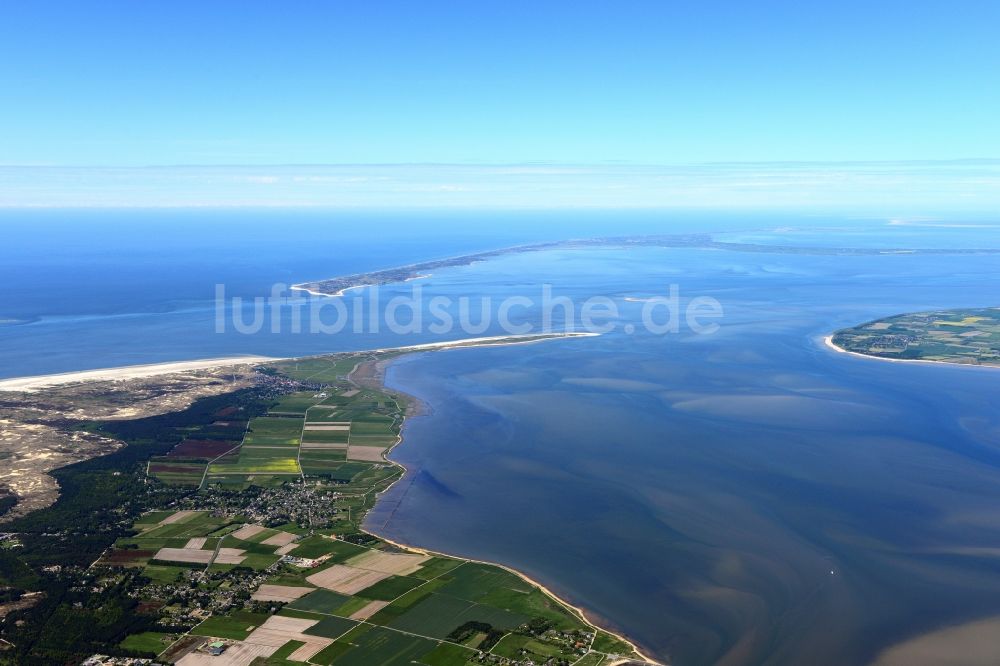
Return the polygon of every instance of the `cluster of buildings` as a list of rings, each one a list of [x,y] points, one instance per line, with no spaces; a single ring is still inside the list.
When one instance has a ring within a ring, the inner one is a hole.
[[[170,508],[211,511],[214,515],[243,515],[252,523],[272,527],[292,522],[304,527],[319,529],[327,527],[341,517],[341,510],[336,506],[337,492],[330,487],[317,483],[304,483],[300,481],[287,483],[277,487],[261,487],[253,486],[244,490],[225,490],[217,488],[183,497],[173,504]]]

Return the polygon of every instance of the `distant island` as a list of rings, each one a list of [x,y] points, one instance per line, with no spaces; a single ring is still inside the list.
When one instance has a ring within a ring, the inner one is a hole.
[[[740,243],[715,240],[713,234],[707,233],[624,236],[561,240],[514,246],[441,259],[426,261],[370,272],[347,275],[293,285],[292,289],[320,296],[342,297],[347,290],[403,282],[428,277],[433,270],[469,265],[507,255],[548,250],[599,247],[654,247],[708,249],[778,254],[841,256],[917,254],[1000,254],[1000,249],[988,248],[947,249],[933,248],[865,248],[798,246]]]
[[[827,343],[839,350],[885,359],[955,363],[971,365],[1000,366],[1000,308],[960,309],[904,314],[877,320],[839,331],[827,338]]]

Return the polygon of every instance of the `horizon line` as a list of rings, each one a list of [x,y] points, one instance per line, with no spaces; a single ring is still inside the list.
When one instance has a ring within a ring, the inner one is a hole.
[[[890,158],[873,160],[846,159],[786,160],[730,160],[663,162],[635,162],[620,160],[577,162],[550,160],[537,160],[486,162],[291,162],[221,163],[107,164],[54,164],[0,163],[0,169],[132,169],[245,168],[311,168],[334,167],[345,168],[398,167],[573,167],[641,167],[658,168],[708,166],[757,165],[776,166],[825,165],[904,165],[935,164],[1000,163],[1000,157],[956,157],[948,158],[895,159]]]

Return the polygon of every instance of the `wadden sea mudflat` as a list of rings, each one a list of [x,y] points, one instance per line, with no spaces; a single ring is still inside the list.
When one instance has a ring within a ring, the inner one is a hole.
[[[954,301],[954,259],[906,257],[802,257],[659,250],[627,254],[632,275],[608,278],[626,255],[611,251],[578,254],[562,264],[570,295],[656,293],[664,265],[684,273],[686,286],[721,299],[727,311],[717,335],[632,336],[620,332],[532,347],[471,350],[468,356],[415,355],[389,366],[389,385],[420,397],[431,409],[405,426],[405,445],[392,452],[413,473],[390,492],[369,519],[380,532],[409,543],[516,565],[665,659],[685,664],[866,663],[907,638],[999,613],[1000,570],[987,546],[1000,536],[1000,524],[984,509],[1000,500],[996,429],[1000,424],[988,398],[998,389],[998,373],[927,363],[884,363],[833,352],[816,342],[841,327],[877,318],[879,313]],[[961,293],[966,301],[988,300],[995,282],[991,258],[961,258],[975,285]],[[509,271],[501,259],[471,268],[485,284],[498,284]],[[519,261],[544,280],[553,257]],[[844,285],[863,273],[870,288],[861,293]],[[623,321],[635,321],[642,303],[623,305]]]

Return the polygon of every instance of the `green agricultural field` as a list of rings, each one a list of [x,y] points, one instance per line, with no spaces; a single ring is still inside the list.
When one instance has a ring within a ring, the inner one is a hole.
[[[260,548],[267,549],[272,549],[268,552],[273,552],[275,546],[269,545],[264,545],[263,542],[283,531],[275,528],[263,528],[262,530],[251,536],[245,539],[238,540],[243,544],[238,547],[251,548],[255,545],[259,545]]]
[[[538,618],[543,618],[552,622],[555,628],[566,630],[573,629],[582,629],[584,625],[564,607],[536,588],[526,592],[522,589],[513,589],[506,587],[497,587],[491,589],[484,595],[478,599],[478,603],[504,609],[522,615]]]
[[[172,538],[158,537],[150,538],[140,534],[134,537],[124,537],[116,540],[115,546],[121,548],[128,548],[133,547],[141,549],[158,549],[164,547],[182,547],[187,543],[188,539],[183,537],[177,538]]]
[[[350,440],[351,445],[359,446],[392,447],[398,442],[398,435],[356,435],[352,434]]]
[[[342,617],[327,615],[323,616],[313,615],[311,619],[319,619],[319,622],[305,631],[304,633],[328,638],[337,638],[344,634],[359,623]],[[309,613],[304,616],[308,617]]]
[[[245,489],[252,485],[257,481],[256,485],[264,485],[259,482],[259,477],[247,475],[229,474],[223,471],[214,475],[210,473],[206,478],[205,487],[218,487],[225,490],[234,490]],[[224,471],[227,467],[220,467]]]
[[[529,659],[537,663],[543,663],[549,659],[561,656],[563,652],[559,646],[537,640],[531,636],[516,634],[509,634],[499,641],[492,649],[491,653],[510,658],[517,658],[522,660]],[[522,650],[529,654],[522,654]]]
[[[279,474],[288,474],[292,475],[301,473],[298,462],[295,457],[265,458],[249,458],[232,465],[212,464],[209,469],[209,474],[235,474],[239,475],[260,474],[268,475]]]
[[[328,463],[341,463],[345,461],[347,453],[346,448],[341,449],[300,449],[300,460],[309,460],[317,464]]]
[[[156,525],[176,512],[172,510],[161,510],[159,511],[153,511],[138,518],[135,522],[134,527],[139,528],[146,526]]]
[[[351,462],[345,462],[320,473],[324,476],[337,481],[349,482],[361,473],[366,471],[372,466],[367,463]],[[317,467],[314,463],[313,468]]]
[[[404,576],[394,576],[380,581],[360,592],[358,594],[368,599],[390,601],[423,584],[425,581]]]
[[[230,615],[223,616],[213,615],[190,631],[194,635],[241,640],[245,639],[255,628],[265,622],[268,616],[264,614],[257,614],[244,611],[238,611]]]
[[[531,590],[531,585],[515,575],[493,566],[475,563],[468,563],[454,570],[446,576],[451,580],[440,591],[451,596],[472,601],[477,601],[493,590],[501,588],[527,593]]]
[[[307,450],[300,453],[299,460],[303,467],[312,467],[328,469],[336,469],[342,466],[346,461],[346,452],[326,452],[317,454]]]
[[[370,417],[366,419],[356,419],[351,421],[351,432],[352,436],[359,435],[395,435],[396,431],[394,421],[394,419],[388,417],[382,418]]]
[[[291,555],[304,558],[317,558],[327,554],[331,555],[330,562],[342,562],[367,550],[361,546],[343,541],[339,541],[316,535],[307,537],[297,542],[297,546],[290,552]]]
[[[348,356],[344,357],[327,357],[295,360],[274,365],[281,373],[294,379],[320,384],[326,384],[335,383],[343,377],[347,376],[363,358],[359,356]]]
[[[332,478],[339,465],[332,462],[318,462],[308,459],[301,460],[301,467],[304,475],[311,477],[323,477]]]
[[[475,651],[468,648],[448,643],[441,643],[430,652],[421,657],[419,663],[429,666],[465,666],[472,658],[475,655]]]
[[[141,632],[143,633],[133,634],[128,636],[118,645],[123,649],[155,654],[159,654],[175,640],[176,635],[156,632]]]
[[[302,434],[302,441],[306,442],[321,443],[338,443],[347,444],[350,436],[348,431],[343,431],[305,430]]]
[[[243,445],[259,445],[276,446],[280,445],[297,446],[305,418],[267,417],[258,417],[250,422],[249,428]]]
[[[204,512],[200,512],[182,521],[157,527],[140,535],[141,539],[162,539],[167,538],[184,539],[205,536],[227,524],[227,518],[213,517]]]
[[[427,598],[434,592],[444,585],[445,581],[441,580],[429,581],[424,585],[414,589],[392,602],[392,604],[382,609],[377,615],[372,618],[373,622],[384,625],[389,623],[393,619],[402,615],[409,609]]]
[[[287,413],[304,415],[309,408],[321,402],[323,398],[319,397],[315,391],[307,391],[305,392],[293,393],[282,397],[277,404],[270,407],[269,413],[279,413],[283,414]]]
[[[298,474],[300,471],[295,451],[283,446],[243,446],[240,450],[238,459],[231,462],[217,462],[209,466],[209,475],[232,474]]]
[[[279,560],[280,556],[272,554],[252,553],[247,553],[244,560],[239,566],[248,567],[257,571],[265,570]]]
[[[260,487],[278,487],[287,483],[294,475],[286,474],[277,474],[269,476],[265,474],[256,473],[248,477],[248,485],[252,485]]]
[[[511,630],[531,619],[526,616],[436,593],[418,603],[404,614],[388,623],[389,627],[416,634],[441,639],[447,638],[452,632],[467,622],[477,622],[487,624],[496,629]]]
[[[265,663],[269,666],[273,664],[285,663],[294,664],[298,662],[289,662],[286,657],[288,657],[305,644],[305,643],[301,641],[291,640],[281,647],[270,657],[266,659]]]
[[[631,654],[632,650],[626,643],[606,632],[602,631],[598,631],[592,648],[596,651],[612,654],[624,655]]]
[[[337,641],[325,648],[314,656],[311,660],[312,664],[331,665],[340,657],[355,648],[351,645]]]
[[[288,607],[296,610],[317,612],[321,613],[332,614],[334,610],[340,607],[348,601],[351,597],[323,589],[319,589],[306,595],[291,603]]]
[[[249,553],[265,555],[273,555],[278,546],[264,544],[247,540],[243,540],[236,538],[231,535],[228,535],[221,540],[221,547],[232,548],[236,548],[241,549]]]
[[[153,565],[147,564],[143,569],[143,574],[154,582],[162,584],[172,583],[183,577],[190,570],[186,567],[167,565]]]
[[[354,647],[329,662],[316,661],[319,663],[329,663],[338,666],[372,666],[376,664],[380,666],[408,666],[433,650],[438,645],[435,641],[408,635],[378,627],[374,627],[352,639]]]
[[[342,423],[346,421],[341,414],[339,408],[332,406],[323,406],[312,408],[307,415],[307,422],[312,424],[333,423]]]
[[[231,464],[238,464],[250,462],[284,458],[296,455],[296,451],[287,447],[244,446],[241,450],[238,459]],[[227,464],[225,463],[216,463],[219,464]]]
[[[430,580],[438,577],[464,564],[463,560],[439,557],[435,557],[423,563],[418,571],[414,572],[411,576],[426,580]]]
[[[350,597],[345,603],[333,610],[333,614],[344,617],[349,617],[369,604],[371,600],[361,597]]]
[[[376,486],[399,476],[400,472],[399,468],[380,463],[374,464],[356,463],[352,462],[347,465],[366,465],[366,469],[361,469],[359,474],[353,478],[350,485],[345,488],[345,491],[354,488],[364,488]]]

